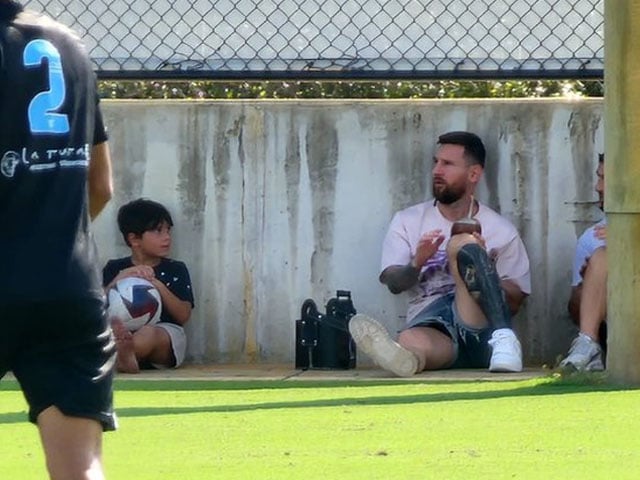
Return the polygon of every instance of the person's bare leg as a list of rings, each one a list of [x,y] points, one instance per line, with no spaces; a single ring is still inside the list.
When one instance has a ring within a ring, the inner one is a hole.
[[[117,371],[125,373],[138,373],[140,370],[135,350],[133,336],[129,331],[121,320],[117,318],[112,318],[111,324],[116,343],[117,354],[116,361],[116,367]]]
[[[136,358],[140,361],[144,360],[159,365],[170,367],[174,366],[175,362],[171,344],[171,339],[167,331],[162,328],[154,326],[147,325],[133,333],[133,342]]]
[[[581,332],[587,335],[596,341],[599,341],[599,333],[600,327],[606,316],[607,290],[607,269],[606,248],[598,248],[590,258],[585,269],[583,278],[580,301],[580,312],[579,327]]]
[[[583,280],[581,285],[573,289],[569,305],[569,310],[573,318],[578,321],[580,333],[573,341],[567,355],[559,364],[559,368],[564,369],[583,371],[600,371],[605,369],[603,345],[601,334],[606,315],[607,277],[606,249],[604,247],[596,250],[589,259],[583,273]],[[577,320],[575,316],[577,309],[579,313]]]
[[[473,298],[469,292],[466,285],[460,275],[457,260],[457,255],[460,249],[465,245],[478,242],[476,238],[469,234],[460,234],[451,238],[447,246],[447,251],[450,271],[455,283],[455,304],[459,315],[464,321],[466,325],[476,328],[483,328],[488,326],[488,322],[476,299]]]
[[[104,476],[101,457],[102,443],[102,427],[98,421],[86,418],[65,416],[57,407],[53,406],[44,410],[37,418],[37,422],[44,451],[49,475],[52,480],[104,480]]]
[[[488,343],[492,350],[489,366],[490,372],[518,372],[522,370],[522,352],[520,343],[511,327],[511,312],[499,277],[491,260],[488,256],[485,247],[479,239],[469,234],[460,234],[451,238],[447,247],[450,270],[456,286],[455,295],[455,304],[459,315],[466,326],[477,328],[491,327],[492,333]]]
[[[455,353],[453,341],[449,336],[436,329],[428,327],[414,327],[402,331],[398,338],[398,342],[401,346],[415,354],[418,359],[418,372],[425,370],[433,370],[447,368],[454,362]]]
[[[349,321],[349,330],[360,351],[364,353],[372,359],[378,365],[384,369],[401,377],[408,377],[413,375],[418,372],[418,357],[412,352],[403,347],[397,342],[392,339],[386,327],[376,320],[366,315],[360,314],[355,314]]]

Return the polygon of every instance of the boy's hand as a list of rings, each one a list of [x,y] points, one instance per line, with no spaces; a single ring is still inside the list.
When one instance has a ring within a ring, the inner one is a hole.
[[[148,281],[153,283],[155,279],[155,273],[152,267],[144,265],[135,266],[129,267],[120,271],[113,279],[110,283],[104,286],[105,293],[108,293],[110,289],[114,287],[117,282],[122,279],[130,277],[135,277],[142,278]]]
[[[129,277],[137,277],[142,278],[146,280],[151,281],[155,278],[155,273],[152,267],[144,265],[137,265],[139,266],[134,266],[121,270],[114,280],[116,282],[121,279]]]

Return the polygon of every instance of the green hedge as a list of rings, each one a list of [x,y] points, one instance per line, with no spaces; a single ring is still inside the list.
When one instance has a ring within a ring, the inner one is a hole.
[[[581,81],[569,80],[561,81],[539,80],[527,81],[437,81],[423,82],[401,81],[361,82],[302,82],[298,81],[286,82],[267,81],[263,82],[166,81],[99,81],[99,91],[102,98],[123,99],[282,99],[323,98],[365,98],[369,99],[430,98],[438,99],[451,98],[528,98],[575,96],[602,97],[604,92],[604,85],[602,81]]]

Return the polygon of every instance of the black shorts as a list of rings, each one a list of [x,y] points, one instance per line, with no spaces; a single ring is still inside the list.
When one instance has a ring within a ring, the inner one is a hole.
[[[12,371],[20,384],[29,405],[29,420],[35,424],[39,414],[48,407],[55,406],[66,415],[94,419],[101,423],[104,430],[115,430],[116,420],[113,410],[113,368],[116,353],[114,340],[105,315],[103,303],[95,298],[81,300],[41,302],[0,305],[0,379],[8,370]]]

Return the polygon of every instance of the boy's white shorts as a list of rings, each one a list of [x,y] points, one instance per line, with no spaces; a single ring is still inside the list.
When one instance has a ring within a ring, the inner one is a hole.
[[[176,362],[173,368],[177,368],[183,363],[186,352],[186,335],[183,327],[172,323],[165,322],[161,322],[154,325],[156,327],[164,329],[168,334],[171,340],[172,349]],[[169,367],[164,365],[152,364],[156,369],[165,369]]]

